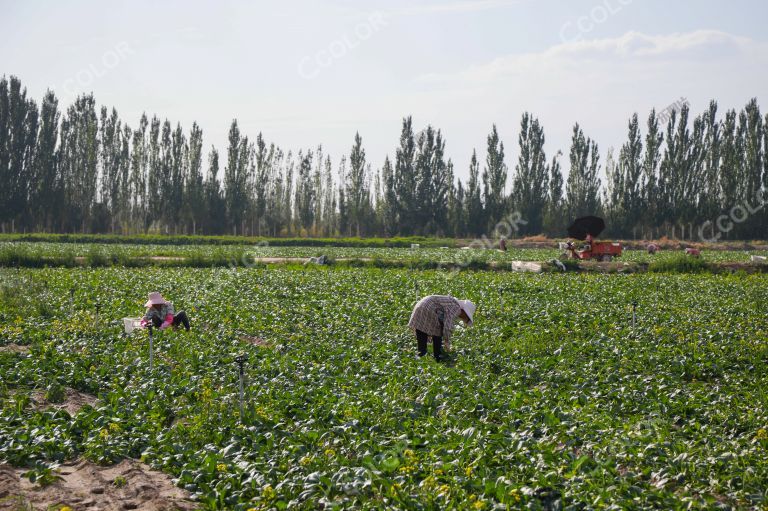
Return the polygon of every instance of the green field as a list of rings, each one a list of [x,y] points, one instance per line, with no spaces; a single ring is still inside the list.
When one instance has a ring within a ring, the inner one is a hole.
[[[566,274],[526,275],[477,271],[447,272],[398,269],[274,266],[254,269],[126,268],[0,269],[0,459],[44,473],[48,465],[78,456],[105,465],[131,456],[169,473],[207,509],[317,509],[321,508],[498,509],[763,509],[768,503],[768,332],[766,275]],[[473,329],[457,329],[447,363],[416,358],[414,338],[406,326],[411,307],[422,296],[435,293],[473,299],[479,306]],[[191,315],[192,333],[163,331],[155,335],[155,368],[150,372],[147,332],[123,335],[121,317],[140,315],[147,292],[158,290]],[[324,253],[333,256],[436,257],[440,250],[264,248],[264,256],[302,257]],[[94,395],[99,401],[74,414],[33,406],[30,398],[37,390],[59,395],[65,387]],[[248,354],[245,417],[239,418],[236,354]],[[487,252],[488,256],[522,260],[528,253]],[[155,256],[160,246],[119,247]],[[255,346],[240,339],[245,335],[265,340],[267,347]],[[632,329],[630,303],[638,301],[636,329]],[[162,247],[166,255],[202,247]],[[25,344],[29,351],[1,348]]]

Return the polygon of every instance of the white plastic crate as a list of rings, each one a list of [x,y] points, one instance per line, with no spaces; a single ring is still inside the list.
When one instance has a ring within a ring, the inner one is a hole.
[[[124,326],[125,333],[130,335],[134,330],[141,327],[141,318],[123,318]]]

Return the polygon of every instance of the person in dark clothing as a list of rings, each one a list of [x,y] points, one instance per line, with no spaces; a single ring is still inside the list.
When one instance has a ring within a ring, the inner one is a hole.
[[[175,328],[182,324],[186,331],[190,331],[190,322],[184,310],[174,314],[173,304],[164,299],[159,292],[153,292],[149,294],[149,299],[145,305],[147,312],[141,322],[144,327],[151,325],[161,330],[171,326]]]
[[[451,296],[431,295],[420,300],[415,306],[409,321],[409,327],[415,331],[419,356],[424,356],[427,351],[428,338],[432,337],[434,356],[436,360],[441,360],[443,344],[448,352],[451,349],[451,335],[456,319],[462,320],[466,324],[471,326],[476,308],[475,304],[468,300],[459,300]]]

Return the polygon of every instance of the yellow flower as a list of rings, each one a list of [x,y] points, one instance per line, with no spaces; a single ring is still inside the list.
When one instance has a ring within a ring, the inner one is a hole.
[[[309,465],[313,461],[313,457],[308,455],[304,456],[299,460],[299,462],[301,466],[305,466]]]
[[[471,477],[473,473],[473,467],[471,466],[467,466],[465,469],[465,473],[466,477]]]
[[[109,431],[114,433],[122,431],[121,430],[120,425],[116,423],[111,423],[109,426]]]
[[[273,500],[277,495],[276,491],[275,491],[271,485],[266,485],[262,490],[262,497],[266,500]]]
[[[408,474],[412,474],[416,471],[416,467],[415,467],[411,465],[407,465],[403,466],[398,469],[400,473]]]
[[[406,449],[403,454],[404,454],[405,457],[411,458],[415,457],[415,455],[414,451],[410,449]]]
[[[329,448],[324,451],[324,454],[329,457],[333,457],[337,454],[336,453],[334,449]]]
[[[443,470],[439,468],[434,470],[434,474],[437,476],[440,476],[444,474]]]
[[[421,485],[424,489],[429,490],[430,490],[436,486],[436,481],[434,477],[430,475],[422,481]]]
[[[518,489],[512,489],[509,493],[510,497],[516,502],[520,502],[521,500],[521,495]]]
[[[227,470],[227,465],[223,463],[220,463],[216,465],[216,468],[218,472],[223,472]]]
[[[448,495],[450,493],[450,489],[449,485],[445,484],[442,484],[438,489],[438,494],[444,496]]]
[[[481,500],[477,500],[473,505],[472,507],[477,510],[481,510],[485,508],[487,506],[486,505],[485,501]]]
[[[767,429],[762,428],[757,431],[756,438],[759,440],[764,440],[768,439],[768,431],[765,430]]]
[[[73,511],[71,507],[65,505],[60,508],[59,511]]]
[[[106,428],[104,428],[100,431],[99,435],[101,439],[107,439],[109,436],[109,430]]]

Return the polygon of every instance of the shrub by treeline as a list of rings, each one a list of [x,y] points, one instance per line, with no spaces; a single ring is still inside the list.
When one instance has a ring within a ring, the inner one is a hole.
[[[528,112],[521,117],[516,158],[511,162],[494,124],[488,136],[484,157],[474,151],[469,166],[468,180],[456,179],[455,163],[446,156],[446,140],[439,128],[415,129],[411,117],[404,118],[398,144],[383,162],[369,162],[359,133],[355,134],[349,154],[332,161],[321,147],[291,151],[266,142],[260,133],[253,139],[242,133],[236,119],[231,122],[226,152],[203,151],[203,130],[195,122],[188,133],[179,125],[144,114],[132,128],[113,109],[98,107],[92,94],[80,96],[62,112],[54,92],[48,91],[39,105],[29,98],[18,77],[0,78],[0,232],[245,234],[263,236],[402,236],[417,235],[455,237],[493,236],[494,227],[512,212],[524,220],[515,235],[545,234],[561,236],[570,219],[586,214],[604,214],[609,227],[607,235],[628,238],[695,238],[719,234],[724,239],[766,239],[768,222],[761,191],[768,181],[768,123],[754,98],[740,111],[732,109],[720,115],[715,100],[695,118],[686,104],[673,108],[668,118],[652,110],[644,123],[636,113],[629,119],[626,142],[616,151],[601,153],[597,144],[575,123],[569,150],[567,179],[561,168],[562,150],[545,152],[544,127]]]
[[[715,265],[709,263],[701,258],[693,257],[683,254],[679,254],[673,258],[658,260],[651,262],[648,267],[648,272],[659,273],[696,273],[709,272],[718,269]]]

